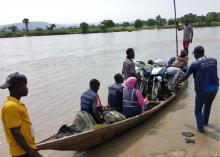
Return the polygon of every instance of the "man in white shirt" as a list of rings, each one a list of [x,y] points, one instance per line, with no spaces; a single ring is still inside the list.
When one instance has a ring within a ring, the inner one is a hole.
[[[193,29],[191,25],[190,25],[188,20],[185,21],[185,26],[181,27],[180,27],[177,22],[177,26],[178,30],[183,30],[183,47],[187,54],[188,56],[188,51],[189,43],[191,43],[193,38]]]

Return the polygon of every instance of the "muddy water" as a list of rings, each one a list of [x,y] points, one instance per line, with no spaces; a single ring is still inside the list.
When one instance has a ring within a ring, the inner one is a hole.
[[[121,71],[122,62],[125,56],[125,50],[129,47],[134,47],[136,54],[136,60],[144,60],[162,58],[167,60],[175,54],[175,30],[172,29],[168,30],[155,30],[131,32],[79,35],[50,36],[40,37],[29,37],[5,39],[0,39],[0,82],[3,82],[9,73],[16,71],[26,74],[28,78],[29,96],[21,100],[26,103],[34,125],[36,139],[39,141],[56,132],[60,125],[70,123],[76,113],[79,109],[79,98],[82,92],[88,88],[88,83],[91,78],[98,78],[102,84],[99,93],[104,105],[107,101],[107,86],[113,82],[113,75]],[[210,128],[208,126],[206,135],[202,135],[196,132],[196,126],[193,112],[194,106],[194,99],[193,80],[191,76],[188,85],[183,94],[146,122],[121,136],[110,141],[98,147],[82,152],[40,151],[46,157],[69,157],[78,156],[93,157],[102,156],[109,157],[116,156],[120,157],[165,156],[170,156],[174,154],[185,156],[216,156],[220,154],[220,144],[219,140],[220,136],[220,118],[219,93],[214,101],[210,121]],[[200,28],[194,29],[194,41],[190,46],[190,50],[197,45],[204,45],[207,56],[212,56],[220,60],[220,27],[214,28]],[[8,149],[3,132],[2,125],[0,125],[0,157],[9,157]],[[188,131],[195,133],[195,138],[196,144],[186,144],[185,138],[181,133]],[[5,98],[8,94],[8,90],[1,90],[0,99],[1,105]],[[181,47],[182,32],[179,32],[180,46]],[[190,62],[195,59],[190,53]]]

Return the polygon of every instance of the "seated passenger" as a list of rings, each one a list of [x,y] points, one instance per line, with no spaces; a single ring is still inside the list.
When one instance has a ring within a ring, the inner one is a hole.
[[[122,84],[124,80],[122,75],[119,73],[117,74],[115,74],[114,77],[115,83],[110,86],[109,85],[108,92],[109,92],[108,95],[108,103],[110,107],[110,110],[115,111],[122,112],[122,108],[123,92],[124,86]]]
[[[94,79],[90,80],[90,88],[81,95],[81,111],[85,111],[91,115],[97,123],[102,123],[103,119],[104,119],[103,115],[104,109],[101,103],[101,101],[97,93],[99,89],[100,85],[100,83],[97,79]]]
[[[154,61],[152,60],[148,60],[148,61],[145,65],[144,71],[148,73],[150,73],[152,70],[154,66]]]
[[[188,59],[188,55],[187,57],[186,53],[184,49],[180,51],[182,52],[181,53],[180,56],[171,58],[168,62],[169,66],[174,67],[182,68],[180,69],[183,70],[185,73],[187,69]]]
[[[135,116],[136,115],[140,114],[144,112],[145,104],[146,106],[149,102],[147,97],[144,99],[142,94],[141,94],[140,90],[136,89],[136,81],[137,81],[136,77],[129,77],[126,81],[125,86],[126,84],[126,86],[123,91],[123,107],[122,111],[126,118]]]
[[[153,68],[153,64],[154,64],[153,60],[148,60],[147,64],[145,64],[145,67]]]

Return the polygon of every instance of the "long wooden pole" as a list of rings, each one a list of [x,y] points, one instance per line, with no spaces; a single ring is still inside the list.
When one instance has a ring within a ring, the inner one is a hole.
[[[176,56],[178,56],[178,35],[177,28],[178,30],[177,25],[177,23],[176,25]],[[176,17],[176,5],[175,0],[173,0],[174,4],[174,8],[175,18],[175,23],[177,22]]]

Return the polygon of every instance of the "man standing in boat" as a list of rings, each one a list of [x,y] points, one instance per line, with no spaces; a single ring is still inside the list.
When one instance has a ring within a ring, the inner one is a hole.
[[[198,46],[194,49],[193,53],[196,60],[190,66],[187,73],[178,81],[177,80],[177,85],[186,80],[192,74],[193,74],[195,86],[196,95],[195,100],[195,115],[197,124],[197,128],[199,132],[203,133],[204,131],[204,126],[208,126],[209,119],[212,103],[218,91],[219,85],[219,80],[217,72],[217,60],[213,58],[209,58],[204,55],[204,49],[202,46]]]
[[[135,67],[135,62],[134,64],[133,60],[135,56],[135,53],[133,49],[132,48],[128,48],[126,52],[127,57],[126,58],[123,63],[122,74],[123,75],[125,80],[130,77],[134,76],[135,78],[136,74]]]
[[[101,101],[99,97],[98,92],[100,86],[100,82],[96,79],[92,79],[91,81],[90,79],[90,88],[81,95],[81,104],[80,102],[81,107],[81,111],[85,111],[91,115],[97,123],[101,123],[103,120],[104,119],[103,114],[104,109],[101,103]]]
[[[8,76],[6,81],[4,84],[0,86],[1,89],[5,89],[8,88],[9,90],[10,95],[7,99],[3,106],[1,114],[1,120],[2,120],[5,133],[7,141],[8,141],[10,150],[10,154],[14,157],[43,157],[38,152],[35,145],[36,145],[33,133],[32,124],[32,123],[29,117],[28,111],[25,105],[20,101],[21,97],[26,96],[27,96],[28,92],[27,83],[27,79],[25,75],[20,74],[18,72],[14,73],[13,73]]]
[[[188,51],[189,43],[192,43],[193,37],[193,29],[191,25],[190,25],[188,20],[185,21],[185,26],[181,27],[178,25],[178,21],[177,23],[177,26],[178,30],[183,30],[183,47],[187,54],[188,56]]]

